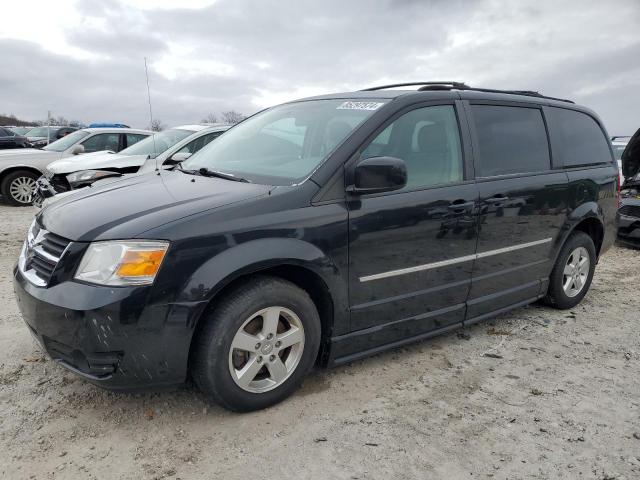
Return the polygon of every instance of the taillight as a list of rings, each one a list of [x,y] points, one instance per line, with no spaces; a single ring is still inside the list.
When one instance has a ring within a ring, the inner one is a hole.
[[[620,208],[621,206],[621,186],[620,175],[618,175],[617,178],[617,207]]]

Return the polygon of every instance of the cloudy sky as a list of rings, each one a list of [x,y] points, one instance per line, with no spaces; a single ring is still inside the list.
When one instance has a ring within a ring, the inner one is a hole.
[[[3,1],[0,28],[0,112],[24,119],[43,119],[47,112],[86,122],[117,121],[143,128],[149,124],[143,57],[148,57],[154,116],[169,125],[199,121],[209,113],[233,109],[247,114],[287,100],[322,93],[358,89],[387,82],[421,80],[456,80],[483,87],[536,90],[548,95],[570,98],[599,112],[611,134],[632,134],[640,125],[640,0],[537,0],[533,1],[461,0],[135,0]]]

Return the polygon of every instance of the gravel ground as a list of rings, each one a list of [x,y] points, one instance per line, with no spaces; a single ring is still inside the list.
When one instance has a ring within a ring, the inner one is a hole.
[[[10,273],[34,210],[0,205],[0,425],[0,477],[14,479],[89,478],[146,479],[239,478],[434,479],[640,479],[640,341],[639,318],[640,252],[615,247],[601,259],[590,293],[574,311],[558,311],[537,305],[519,309],[488,322],[406,348],[397,349],[344,367],[314,372],[293,398],[265,411],[240,416],[209,405],[197,391],[187,388],[178,391],[130,395],[112,393],[83,382],[45,358],[22,323],[13,296]]]

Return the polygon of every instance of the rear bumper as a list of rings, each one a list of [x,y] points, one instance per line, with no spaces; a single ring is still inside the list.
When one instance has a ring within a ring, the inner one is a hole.
[[[186,380],[189,349],[194,325],[204,306],[201,302],[161,304],[149,303],[149,291],[144,288],[109,288],[66,282],[47,288],[38,287],[27,281],[16,267],[14,271],[14,292],[23,318],[30,331],[53,360],[94,384],[112,389],[142,389],[178,385]]]

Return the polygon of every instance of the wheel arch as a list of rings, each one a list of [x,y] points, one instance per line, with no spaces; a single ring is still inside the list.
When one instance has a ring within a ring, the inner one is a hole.
[[[594,243],[596,250],[596,256],[599,257],[604,238],[604,227],[603,222],[598,218],[593,216],[585,218],[575,225],[571,232],[582,231],[591,237]]]
[[[42,171],[31,165],[13,165],[8,167],[0,172],[0,184],[3,182],[7,175],[19,171],[27,171],[41,176],[43,174]]]
[[[338,322],[348,328],[348,311],[346,307],[346,286],[342,285],[339,270],[331,259],[325,255],[315,246],[301,240],[293,239],[266,239],[251,241],[228,250],[206,262],[190,280],[189,285],[202,285],[205,277],[214,285],[206,291],[205,304],[194,325],[189,351],[192,353],[194,342],[204,324],[204,319],[215,306],[217,301],[252,276],[260,275],[281,278],[291,282],[308,293],[318,310],[321,322],[321,344],[317,360],[321,364],[326,364],[329,351],[329,341]],[[215,271],[215,275],[213,281],[210,274]],[[193,291],[188,285],[185,291]]]
[[[578,231],[584,232],[592,238],[596,251],[596,256],[598,259],[604,242],[605,230],[605,223],[597,203],[593,202],[589,202],[579,206],[571,212],[561,231],[564,232],[558,237],[552,263],[555,264],[562,248],[570,237],[573,232]]]

